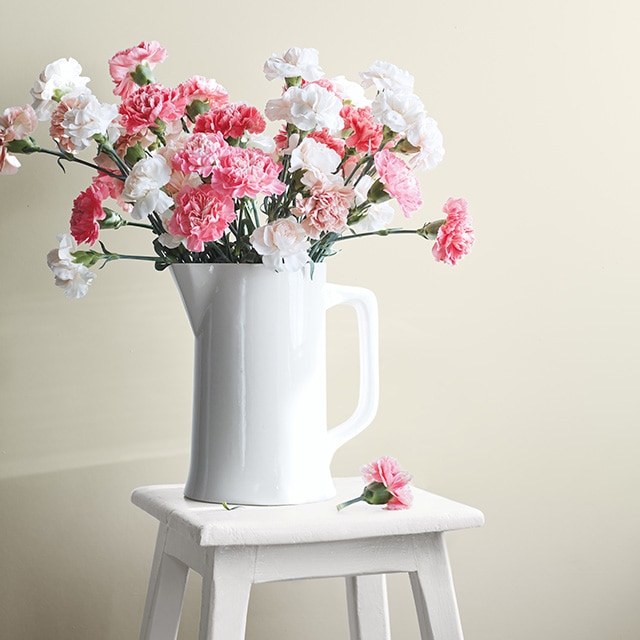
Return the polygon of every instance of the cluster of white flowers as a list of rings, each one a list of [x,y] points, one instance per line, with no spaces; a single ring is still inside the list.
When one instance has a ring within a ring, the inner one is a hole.
[[[361,72],[363,87],[375,86],[378,92],[371,106],[373,113],[377,120],[396,133],[405,135],[408,142],[419,150],[413,161],[414,165],[419,168],[433,169],[442,159],[444,155],[443,138],[435,120],[427,115],[421,99],[413,93],[414,79],[412,75],[389,62],[376,61],[367,72]]]
[[[81,75],[82,69],[79,63],[73,58],[56,60],[45,68],[32,88],[31,93],[34,100],[33,107],[40,121],[49,120],[61,104],[66,109],[60,121],[59,135],[65,139],[67,148],[70,144],[72,152],[81,151],[89,147],[95,136],[101,136],[113,143],[122,132],[115,123],[118,116],[118,105],[99,102],[87,87],[90,78]]]

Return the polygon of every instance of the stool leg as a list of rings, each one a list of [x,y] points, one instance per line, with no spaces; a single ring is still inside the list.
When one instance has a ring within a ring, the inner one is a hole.
[[[255,571],[255,550],[251,547],[214,547],[207,550],[207,560],[202,582],[202,595],[199,640],[244,640],[249,598]]]
[[[448,556],[442,533],[432,533],[416,537],[414,543],[417,571],[409,574],[414,597],[422,640],[463,640],[463,636]]]
[[[350,576],[346,577],[346,583],[348,614],[350,634],[351,640],[390,640],[390,630],[386,583],[386,578],[384,574],[374,575]]]
[[[188,572],[188,567],[174,557],[165,554],[165,548],[168,532],[168,528],[162,523],[159,528],[144,612],[140,636],[141,640],[175,640],[177,636]]]

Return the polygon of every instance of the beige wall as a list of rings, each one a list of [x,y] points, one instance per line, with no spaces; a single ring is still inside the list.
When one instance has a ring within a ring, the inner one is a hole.
[[[1,106],[25,103],[33,80],[46,63],[59,57],[76,56],[101,98],[111,100],[105,61],[116,51],[146,39],[159,39],[171,55],[157,74],[168,85],[195,73],[216,77],[236,99],[263,106],[277,88],[262,77],[263,59],[292,45],[317,47],[326,74],[353,77],[377,58],[392,61],[416,75],[416,89],[443,130],[447,155],[437,171],[422,176],[425,205],[417,220],[430,219],[449,195],[467,197],[474,215],[478,241],[473,254],[454,269],[434,264],[427,245],[410,236],[351,244],[330,265],[331,280],[373,288],[381,310],[382,401],[377,422],[335,456],[335,475],[357,475],[360,465],[383,453],[396,456],[422,487],[482,508],[488,521],[484,529],[450,534],[449,543],[466,636],[475,640],[600,639],[635,640],[639,634],[638,384],[640,380],[638,208],[640,5],[635,1],[555,0],[481,0],[291,3],[250,2],[244,18],[238,3],[183,3],[171,12],[158,2],[12,4],[0,41]],[[43,258],[66,225],[72,200],[87,183],[89,174],[72,165],[64,177],[49,158],[31,157],[17,177],[0,179],[0,407],[0,638],[8,640],[120,640],[137,637],[154,538],[154,522],[127,502],[133,487],[185,480],[190,414],[191,335],[170,278],[139,264],[114,264],[101,271],[87,299],[69,302],[53,286]],[[253,592],[247,638],[314,639],[346,636],[346,616],[341,582],[264,585]],[[350,357],[350,317],[337,315],[332,330],[331,416],[335,421],[351,409],[354,368],[340,359],[342,350]],[[393,628],[397,638],[417,637],[406,578],[396,575],[390,583]],[[193,638],[197,627],[197,578],[190,587],[180,638]],[[113,246],[136,248],[136,231],[119,240]]]

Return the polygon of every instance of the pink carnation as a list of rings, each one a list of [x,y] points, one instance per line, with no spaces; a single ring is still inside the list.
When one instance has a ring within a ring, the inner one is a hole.
[[[9,142],[15,140],[22,140],[30,135],[34,132],[37,126],[38,122],[37,116],[33,108],[29,104],[22,107],[10,107],[4,110],[0,116],[0,144]]]
[[[226,104],[229,100],[228,92],[219,84],[215,80],[206,78],[202,76],[193,76],[183,83],[179,85],[178,89],[181,93],[186,103],[189,104],[196,100],[203,102],[208,102],[211,108]]]
[[[5,144],[17,140],[21,140],[29,136],[36,129],[38,121],[35,112],[31,106],[27,105],[24,107],[11,107],[4,110],[0,116],[0,175],[11,175],[16,173],[21,165],[16,156],[7,151]]]
[[[184,113],[185,103],[184,99],[178,90],[164,87],[159,84],[150,84],[138,88],[124,99],[120,106],[121,123],[129,136],[140,132],[145,128],[157,126],[157,120],[167,123],[179,120]]]
[[[236,218],[232,199],[228,197],[221,197],[209,184],[204,184],[197,187],[185,186],[175,197],[176,206],[173,215],[167,223],[167,229],[172,235],[185,238],[187,250],[197,252],[204,252],[204,243],[215,241],[221,238],[228,226]]]
[[[385,456],[363,467],[361,471],[364,481],[368,483],[376,482],[383,484],[386,488],[393,496],[387,504],[387,508],[391,510],[396,510],[408,508],[412,505],[413,498],[409,484],[411,480],[411,476],[400,468],[398,463],[393,457]]]
[[[443,212],[447,214],[446,222],[439,229],[432,251],[434,258],[447,264],[454,265],[463,257],[470,252],[475,240],[471,218],[468,214],[466,200],[461,198],[457,199],[449,198],[443,207]]]
[[[63,125],[66,113],[77,105],[79,99],[81,94],[76,94],[73,93],[63,96],[54,111],[51,117],[49,133],[50,137],[59,144],[62,149],[68,152],[72,152],[76,151],[76,147],[66,133]]]
[[[132,205],[124,201],[122,195],[124,188],[124,182],[121,180],[101,172],[99,172],[93,179],[93,184],[97,184],[102,193],[106,194],[105,199],[109,197],[117,201],[121,208],[128,213],[132,210]]]
[[[308,137],[324,144],[337,153],[341,158],[344,156],[345,148],[345,141],[332,135],[326,128],[320,130],[311,132]]]
[[[354,198],[353,190],[345,187],[325,190],[312,189],[310,196],[301,200],[300,204],[292,210],[293,214],[302,220],[302,225],[310,238],[317,239],[323,233],[341,233],[346,230],[350,206]]]
[[[16,156],[8,152],[6,148],[2,145],[0,145],[0,175],[12,175],[16,174],[21,165]]]
[[[183,172],[185,174],[192,172],[196,172],[205,177],[210,176],[222,150],[228,147],[221,134],[209,133],[196,133],[189,137],[182,150],[173,155],[172,162],[173,168]]]
[[[220,132],[225,138],[240,138],[246,132],[256,134],[264,132],[267,124],[257,108],[241,103],[232,103],[214,108],[196,118],[194,132]]]
[[[78,244],[86,242],[90,245],[94,244],[98,238],[100,229],[99,221],[105,218],[106,214],[102,207],[102,203],[109,195],[109,190],[107,186],[99,182],[95,182],[77,196],[73,203],[70,225],[71,234]]]
[[[287,148],[289,141],[289,137],[287,131],[286,125],[283,125],[278,132],[274,137],[274,141],[276,146],[276,149],[280,152]]]
[[[379,147],[382,141],[383,133],[383,129],[382,125],[374,121],[370,107],[357,108],[350,105],[345,105],[340,114],[344,121],[345,130],[352,131],[346,140],[346,145],[355,149],[360,152],[368,153],[375,152]]]
[[[166,51],[158,42],[154,41],[149,42],[143,41],[137,46],[126,49],[115,54],[109,61],[109,68],[110,74],[115,84],[114,93],[124,98],[128,97],[138,87],[131,76],[139,65],[146,65],[149,69],[153,69],[157,63],[162,62],[166,57]]]
[[[388,150],[382,150],[374,155],[374,163],[380,179],[386,191],[391,197],[396,199],[404,215],[408,217],[422,205],[422,201],[419,184],[409,167],[403,160]]]
[[[249,197],[254,199],[258,194],[269,195],[282,193],[287,186],[277,178],[282,167],[263,152],[254,148],[228,147],[220,156],[217,164],[213,168],[211,176],[211,185],[220,193],[235,198]]]

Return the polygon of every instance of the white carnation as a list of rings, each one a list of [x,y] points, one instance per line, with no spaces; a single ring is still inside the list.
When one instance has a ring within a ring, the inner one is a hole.
[[[366,97],[363,87],[359,84],[349,80],[342,76],[338,76],[331,79],[331,81],[336,91],[341,97],[343,102],[350,104],[357,108],[363,108],[371,105],[371,100]]]
[[[424,105],[417,95],[410,93],[395,93],[385,90],[381,90],[377,95],[372,104],[372,114],[375,120],[397,133],[405,133],[409,128],[413,124],[419,119],[424,116]]]
[[[271,120],[283,120],[294,125],[302,131],[311,131],[317,129],[327,128],[331,132],[342,130],[344,123],[340,115],[343,104],[337,96],[326,89],[316,84],[309,84],[303,87],[291,87],[287,89],[281,98],[269,100],[265,108],[265,114]]]
[[[320,174],[329,175],[334,173],[337,169],[340,163],[341,159],[338,153],[324,144],[312,138],[306,137],[291,153],[290,171],[302,170],[306,172],[310,171],[317,175]]]
[[[47,264],[54,274],[55,278],[55,285],[62,288],[66,297],[77,299],[87,294],[89,285],[96,276],[91,272],[84,265],[73,262],[73,257],[70,253],[76,249],[76,244],[73,238],[68,234],[61,234],[57,236],[59,243],[59,247],[50,251],[47,255]]]
[[[436,121],[430,117],[425,116],[417,119],[407,130],[407,140],[414,146],[419,148],[419,153],[410,161],[415,168],[433,169],[442,161],[445,151],[443,145],[443,136],[439,129]]]
[[[102,103],[89,91],[78,96],[73,107],[64,114],[62,125],[64,131],[76,150],[81,151],[85,149],[91,144],[94,135],[99,134],[107,137],[112,141],[117,140],[118,131],[114,124],[114,122],[118,115],[118,107],[112,104]]]
[[[374,182],[374,178],[366,174],[362,174],[359,178],[354,185],[355,201],[356,205],[360,205],[367,201],[368,199],[367,195],[370,188]]]
[[[276,151],[276,144],[274,138],[266,134],[262,133],[260,134],[246,134],[246,143],[247,147],[259,149],[268,155],[273,155]]]
[[[308,251],[310,244],[306,233],[301,224],[292,217],[282,218],[257,228],[252,234],[250,240],[253,247],[262,257],[263,264],[267,267],[276,271],[297,271],[309,261]]]
[[[387,90],[394,92],[410,93],[413,92],[414,82],[413,76],[408,72],[399,68],[395,65],[391,63],[380,61],[375,61],[366,72],[360,72],[363,87],[375,86],[378,91]]]
[[[294,47],[287,50],[281,57],[274,54],[265,62],[263,70],[267,80],[301,77],[305,80],[310,81],[314,81],[320,79],[324,75],[322,70],[319,65],[319,55],[317,50],[310,48],[302,48]]]
[[[366,214],[362,219],[357,222],[350,225],[353,230],[359,233],[374,232],[386,229],[393,219],[395,212],[392,206],[386,202],[373,204],[367,209]]]
[[[47,65],[40,75],[31,90],[31,94],[34,99],[33,106],[40,121],[47,120],[53,112],[57,104],[64,95],[78,89],[84,88],[89,81],[88,77],[81,76],[82,69],[80,64],[73,58],[61,58]]]
[[[162,214],[173,205],[173,199],[160,189],[168,183],[171,177],[171,169],[165,158],[159,154],[141,160],[135,164],[125,182],[123,193],[123,200],[135,203],[131,214],[134,219],[139,220],[145,218],[153,212]]]

